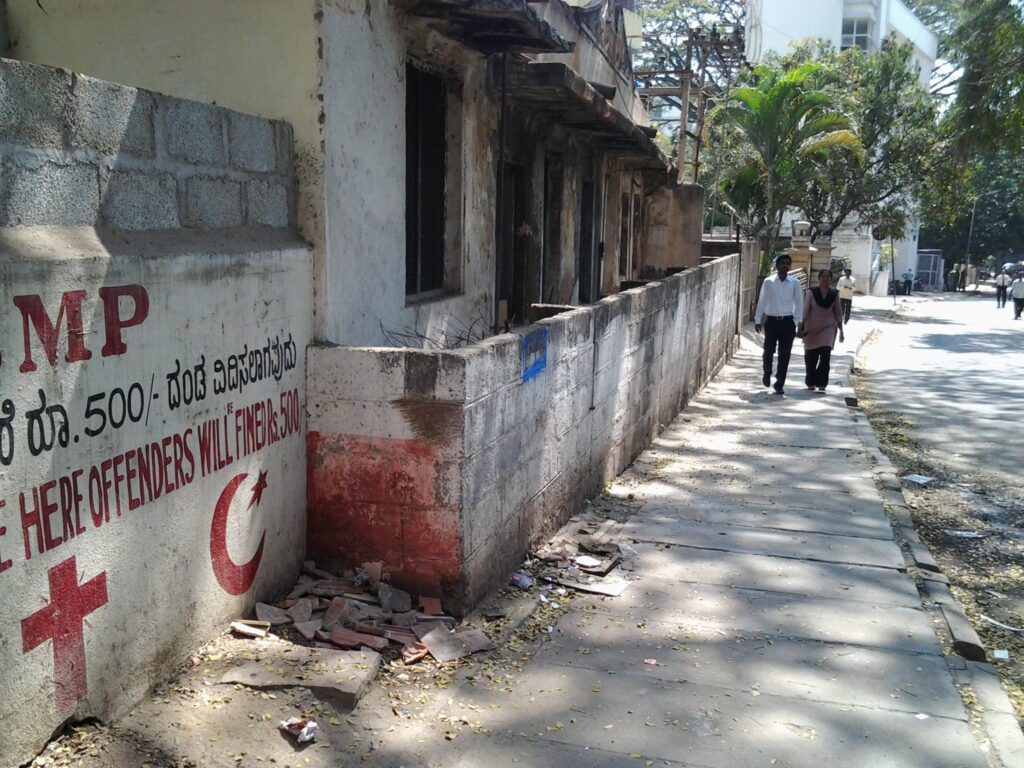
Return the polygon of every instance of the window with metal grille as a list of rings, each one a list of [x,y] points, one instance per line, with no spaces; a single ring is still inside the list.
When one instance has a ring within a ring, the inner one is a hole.
[[[445,209],[447,92],[444,79],[408,63],[406,70],[406,296],[418,297],[442,291],[445,286]]]
[[[869,50],[870,40],[870,22],[866,19],[844,19],[842,25],[841,51],[854,47],[858,47],[865,51]]]

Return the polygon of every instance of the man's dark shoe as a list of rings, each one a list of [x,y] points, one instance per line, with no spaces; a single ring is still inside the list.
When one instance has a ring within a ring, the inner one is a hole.
[[[762,380],[763,384],[766,388],[770,386],[770,374],[764,374]]]
[[[777,383],[774,387],[774,392],[781,395],[784,394],[784,390],[782,386],[778,384]]]

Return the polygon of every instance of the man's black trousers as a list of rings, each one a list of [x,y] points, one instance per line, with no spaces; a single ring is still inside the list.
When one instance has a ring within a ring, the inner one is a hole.
[[[840,299],[840,303],[843,314],[844,320],[844,324],[849,323],[852,306],[852,299]]]
[[[997,307],[1004,307],[1006,303],[1007,299],[1007,286],[1000,286],[996,285],[996,291]]]
[[[796,327],[792,317],[774,318],[765,318],[764,329],[763,373],[767,377],[771,376],[773,357],[778,349],[777,386],[784,386],[796,331]]]

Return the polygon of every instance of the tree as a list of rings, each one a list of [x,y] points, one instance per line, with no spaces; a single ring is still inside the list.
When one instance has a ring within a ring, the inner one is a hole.
[[[1017,261],[1024,250],[1024,198],[1020,195],[1024,186],[1024,157],[1015,152],[998,152],[972,164],[952,164],[945,166],[945,173],[929,187],[923,200],[925,222],[920,235],[921,247],[941,249],[948,263],[964,261],[970,232],[970,262],[980,265],[993,258],[997,267],[1007,261]]]
[[[687,42],[697,28],[712,29],[724,37],[742,33],[745,26],[747,0],[638,0],[635,6],[643,18],[644,46],[636,56],[635,69],[639,72],[655,72],[662,73],[642,77],[643,85],[662,86],[676,85],[679,81],[678,73],[688,69],[705,72],[710,92],[724,92],[732,85],[741,66],[739,61],[712,50],[702,59],[704,49],[695,48],[688,61]],[[679,98],[660,96],[652,107],[652,122],[671,137],[676,137],[681,106]]]
[[[863,151],[847,117],[837,110],[833,96],[814,86],[820,68],[817,64],[807,63],[787,72],[777,67],[760,67],[753,72],[747,83],[732,89],[726,102],[713,110],[710,122],[722,126],[725,134],[730,134],[737,152],[725,185],[726,199],[744,219],[749,232],[762,240],[765,265],[775,251],[785,211],[799,202],[805,183],[834,152],[847,152],[858,158],[863,156]]]
[[[887,38],[876,55],[854,47],[841,52],[824,43],[804,43],[789,55],[773,61],[784,70],[794,69],[810,61],[818,64],[814,83],[847,111],[864,153],[831,152],[824,161],[814,166],[796,205],[815,226],[817,234],[829,236],[853,215],[865,223],[887,219],[892,232],[901,233],[928,174],[935,148],[936,104],[921,84],[911,45]]]
[[[947,62],[933,79],[932,92],[950,98],[951,103],[944,118],[945,129],[954,143],[957,156],[962,159],[977,151],[1020,150],[1024,144],[1024,15],[1019,0],[971,0],[967,3],[948,0],[912,0],[913,9],[940,35],[940,57]]]

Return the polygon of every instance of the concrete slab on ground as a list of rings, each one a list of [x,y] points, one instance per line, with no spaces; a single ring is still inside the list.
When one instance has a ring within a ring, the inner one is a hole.
[[[690,547],[818,561],[844,563],[897,569],[906,568],[902,553],[893,541],[798,531],[788,531],[765,528],[756,529],[708,523],[698,523],[675,519],[662,513],[649,515],[645,512],[629,521],[623,529],[623,537],[641,541],[683,544]]]

